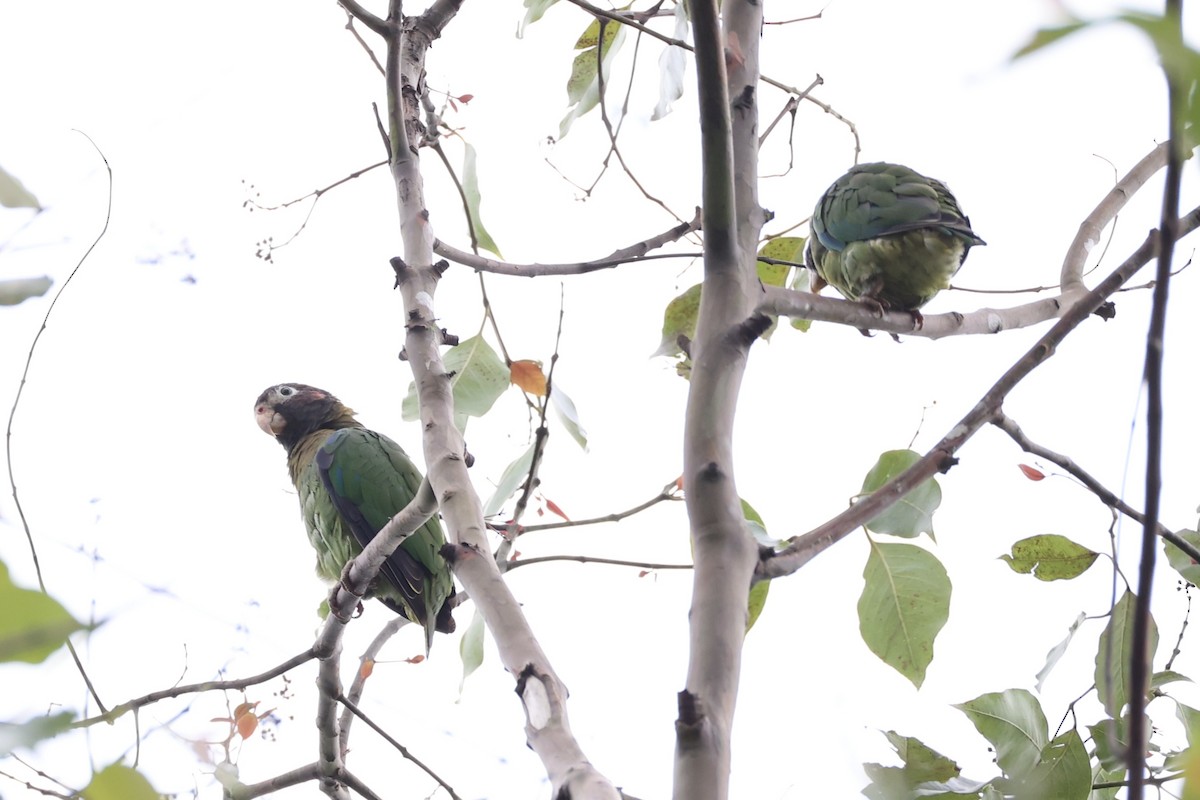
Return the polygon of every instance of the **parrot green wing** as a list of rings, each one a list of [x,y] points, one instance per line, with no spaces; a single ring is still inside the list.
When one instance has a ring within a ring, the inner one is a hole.
[[[359,552],[395,514],[402,510],[416,495],[423,477],[399,444],[384,436],[363,428],[345,428],[330,432],[319,445],[297,484],[311,541],[318,552],[318,572],[330,579],[338,579],[345,564]],[[446,541],[436,514],[405,540],[385,562],[370,594],[425,628],[427,647],[431,644],[434,630],[453,631],[453,620],[446,602],[455,593],[450,569],[439,551]]]
[[[945,184],[901,165],[880,162],[855,166],[831,185],[816,204],[811,221],[812,230],[805,262],[825,281],[851,300],[868,299],[888,308],[914,311],[944,289],[965,259],[970,247],[985,244],[970,227],[970,222]]]

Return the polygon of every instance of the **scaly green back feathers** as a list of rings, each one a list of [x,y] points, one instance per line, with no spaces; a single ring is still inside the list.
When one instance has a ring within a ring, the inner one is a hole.
[[[889,309],[915,311],[943,289],[962,264],[971,246],[986,244],[975,233],[946,185],[901,165],[880,162],[855,166],[831,185],[817,202],[811,222],[812,232],[806,252],[806,263],[823,282],[834,286],[848,299],[869,301]]]

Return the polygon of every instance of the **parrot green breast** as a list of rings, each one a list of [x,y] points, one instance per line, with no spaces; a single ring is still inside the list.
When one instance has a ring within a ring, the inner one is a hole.
[[[855,166],[830,186],[819,200],[813,213],[806,262],[821,278],[851,300],[871,300],[889,309],[915,311],[944,289],[961,266],[971,246],[986,244],[970,227],[970,222],[945,184],[900,165],[881,162]]]
[[[288,463],[298,493],[307,533],[317,556],[317,574],[329,581],[338,581],[347,562],[358,555],[374,535],[415,497],[422,479],[420,472],[400,446],[387,437],[362,427],[335,430],[321,429],[313,432],[293,450]],[[405,540],[385,564],[368,594],[425,627],[427,647],[431,642],[444,603],[453,593],[453,580],[447,564],[439,551],[446,541],[436,514]],[[447,608],[441,629],[454,626]]]

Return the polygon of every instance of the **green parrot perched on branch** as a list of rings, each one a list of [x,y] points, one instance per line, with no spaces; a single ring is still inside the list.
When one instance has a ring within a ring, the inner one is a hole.
[[[947,185],[901,165],[879,162],[855,166],[832,184],[818,200],[811,221],[812,231],[805,254],[806,265],[816,273],[811,286],[814,293],[831,284],[849,300],[862,301],[878,308],[912,312],[918,327],[922,319],[918,309],[949,285],[950,278],[958,271],[971,247],[986,243],[976,235]]]
[[[329,393],[300,383],[284,383],[265,389],[255,401],[255,417],[260,428],[281,443],[288,453],[289,474],[297,490],[309,540],[317,553],[317,575],[331,581],[338,581],[347,565],[391,518],[414,499],[423,477],[402,448],[389,438],[367,429],[354,418],[354,412]],[[391,609],[424,627],[427,653],[435,631],[454,631],[450,600],[455,592],[448,564],[438,552],[446,542],[436,514],[406,539],[386,560],[368,594],[380,600]]]

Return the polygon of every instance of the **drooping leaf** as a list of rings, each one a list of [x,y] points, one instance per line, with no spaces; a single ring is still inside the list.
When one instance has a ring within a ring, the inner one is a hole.
[[[973,700],[954,706],[964,712],[981,735],[989,741],[995,751],[997,763],[1009,778],[1019,779],[1030,773],[1041,759],[1042,750],[1049,742],[1047,721],[1038,700],[1025,689],[1010,689],[1002,692],[983,694]]]
[[[811,272],[807,269],[798,269],[794,275],[789,288],[798,291],[809,292],[811,283]],[[791,327],[802,332],[806,332],[811,328],[812,320],[800,318],[793,318],[791,321]]]
[[[475,149],[469,144],[464,144],[464,162],[462,180],[462,186],[469,218],[476,242],[478,246],[502,257],[500,250],[484,226],[480,213],[481,197],[478,178],[477,165],[477,155]]]
[[[513,362],[510,369],[511,375],[511,382],[526,392],[538,396],[546,396],[546,377],[539,362],[531,360],[520,360]]]
[[[571,74],[567,83],[568,102],[571,107],[560,123],[559,140],[566,136],[573,122],[597,106],[600,96],[599,63],[603,64],[603,74],[606,91],[611,77],[611,62],[624,40],[626,26],[606,19],[594,18],[574,47],[582,51],[574,58]]]
[[[43,740],[51,738],[69,729],[74,719],[74,712],[65,711],[32,719],[22,723],[8,723],[0,724],[0,757],[5,757],[17,748],[29,748]]]
[[[550,390],[550,400],[557,417],[571,436],[586,453],[588,449],[588,435],[586,429],[582,426],[578,412],[574,403],[562,388],[561,383],[556,382]]]
[[[689,341],[694,338],[701,300],[702,284],[697,283],[670,301],[665,309],[661,343],[652,356],[671,356],[684,353],[679,344],[681,335]]]
[[[0,280],[0,305],[10,306],[18,304],[28,299],[44,295],[54,283],[47,275],[35,278],[27,278],[4,280]]]
[[[40,204],[36,197],[14,176],[0,166],[0,205],[11,208],[26,208],[41,209]]]
[[[1075,20],[1061,26],[1040,29],[1036,31],[1030,41],[1021,47],[1013,56],[1013,60],[1029,55],[1093,24],[1085,21]]]
[[[13,661],[40,663],[65,643],[69,635],[86,627],[71,616],[61,604],[43,592],[19,588],[12,583],[6,566],[0,561],[0,662]]]
[[[870,555],[863,573],[865,585],[858,603],[860,630],[865,643],[882,660],[920,687],[933,657],[934,640],[948,618],[951,584],[943,566],[933,554],[915,545],[872,542]]]
[[[1165,554],[1169,564],[1186,580],[1191,583],[1200,585],[1200,565],[1175,545],[1164,539],[1163,544]],[[1200,533],[1193,530],[1180,530],[1177,535],[1187,543],[1200,549]]]
[[[1034,768],[1021,782],[1017,796],[1024,800],[1087,800],[1091,791],[1091,763],[1077,730],[1070,729],[1054,739],[1044,747],[1040,755],[1040,760]]]
[[[960,767],[951,759],[934,750],[915,737],[902,736],[894,731],[887,731],[883,733],[903,762],[906,776],[914,785],[930,781],[943,782],[948,781],[962,773]]]
[[[682,48],[667,44],[659,58],[659,98],[651,116],[651,121],[661,119],[670,113],[673,103],[683,95],[683,84],[686,61],[686,53]],[[674,13],[674,25],[673,38],[685,42],[688,38],[690,30],[684,3],[676,3]]]
[[[517,38],[522,38],[527,26],[539,20],[550,7],[555,4],[558,0],[524,0],[524,6],[527,10],[522,22],[518,25]]]
[[[1134,691],[1144,691],[1145,687],[1130,687],[1130,668],[1133,649],[1133,631],[1135,614],[1136,596],[1127,590],[1113,608],[1109,621],[1101,635],[1096,659],[1095,678],[1098,695],[1108,715],[1114,718],[1119,716]],[[1157,647],[1158,639],[1157,627],[1151,616],[1149,631],[1149,652],[1151,659]]]
[[[93,775],[92,780],[82,793],[84,800],[161,800],[162,795],[154,790],[149,781],[136,770],[118,763],[109,766],[100,772]]]
[[[1086,619],[1086,614],[1081,612],[1070,627],[1068,633],[1064,639],[1048,652],[1044,665],[1036,676],[1035,688],[1039,693],[1047,676],[1065,653],[1075,634],[1081,625]]]
[[[749,632],[761,614],[766,602],[770,586],[770,581],[764,580],[753,584],[750,589],[748,601],[749,614],[745,632]],[[747,525],[751,530],[757,540],[769,539],[764,522],[756,510],[744,499],[740,499],[743,515]]]
[[[1036,482],[1044,480],[1046,476],[1041,470],[1026,464],[1017,464],[1022,473],[1030,480]]]
[[[927,532],[933,539],[932,515],[940,504],[942,491],[936,481],[931,478],[906,494],[888,509],[870,521],[866,526],[869,531],[911,538]],[[910,450],[894,450],[883,453],[864,479],[862,490],[863,495],[871,494],[921,459],[920,454]]]
[[[1011,554],[1004,554],[1000,556],[1015,572],[1033,575],[1041,581],[1064,580],[1075,578],[1087,570],[1100,555],[1074,542],[1068,538],[1057,534],[1045,534],[1025,538],[1013,544]]]
[[[1106,770],[1110,771],[1123,768],[1128,744],[1128,718],[1123,716],[1120,720],[1104,719],[1093,725],[1087,726],[1093,741],[1096,756],[1101,767]]]
[[[520,456],[508,465],[501,477],[492,495],[484,506],[484,516],[489,517],[498,513],[507,501],[525,481],[531,466],[536,445],[531,444],[529,448]]]
[[[459,687],[459,698],[461,698],[466,679],[477,669],[482,665],[484,658],[484,632],[485,628],[482,615],[476,609],[467,629],[460,640],[459,648],[463,669]]]
[[[453,395],[456,425],[462,430],[465,426],[467,416],[483,416],[509,385],[510,373],[508,368],[482,336],[476,335],[447,350],[443,355],[443,362],[450,377]],[[408,393],[402,404],[402,418],[407,421],[416,420],[419,416],[417,389],[415,382],[410,382]]]

